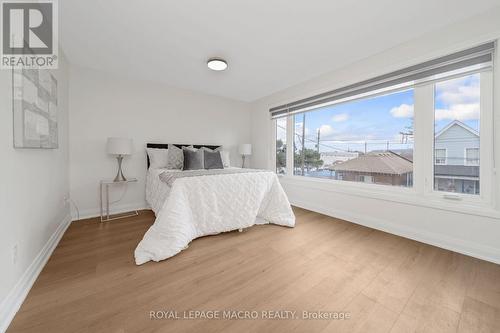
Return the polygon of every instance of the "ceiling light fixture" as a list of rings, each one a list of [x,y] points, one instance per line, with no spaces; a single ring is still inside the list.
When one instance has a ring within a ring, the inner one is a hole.
[[[221,71],[225,70],[228,66],[227,62],[224,60],[220,58],[212,58],[207,61],[207,65],[209,69],[216,71]]]

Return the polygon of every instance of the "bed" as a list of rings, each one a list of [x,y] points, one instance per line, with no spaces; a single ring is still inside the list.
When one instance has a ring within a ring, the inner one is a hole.
[[[187,171],[149,168],[149,157],[146,181],[146,199],[157,218],[135,250],[135,259],[137,266],[150,261],[159,261],[170,258],[188,247],[190,242],[199,237],[248,228],[257,224],[275,224],[293,228],[295,224],[295,217],[288,200],[275,173],[267,170],[254,170],[231,167],[220,170],[203,170]],[[148,148],[168,149],[168,144],[147,144]],[[220,146],[210,146],[194,145],[194,148],[203,148],[216,149]],[[175,145],[181,147],[187,145]]]

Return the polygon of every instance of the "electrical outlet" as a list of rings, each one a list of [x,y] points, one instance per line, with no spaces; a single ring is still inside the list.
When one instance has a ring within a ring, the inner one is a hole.
[[[13,264],[17,264],[18,256],[18,245],[16,244],[13,246],[12,257]]]

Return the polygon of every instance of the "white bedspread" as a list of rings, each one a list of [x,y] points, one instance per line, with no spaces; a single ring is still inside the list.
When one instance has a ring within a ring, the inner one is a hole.
[[[158,261],[171,257],[185,249],[192,240],[199,237],[249,227],[260,221],[264,223],[271,223],[291,227],[295,226],[295,218],[289,202],[275,173],[271,172],[231,174],[181,178],[175,181],[166,200],[159,211],[155,222],[147,232],[135,251],[136,264],[140,265],[151,260]]]
[[[151,169],[151,168],[147,171],[146,182],[146,200],[149,205],[152,209],[156,215],[158,215],[170,192],[171,188],[165,183],[160,180],[159,175],[164,172],[182,172],[179,170],[157,169]]]

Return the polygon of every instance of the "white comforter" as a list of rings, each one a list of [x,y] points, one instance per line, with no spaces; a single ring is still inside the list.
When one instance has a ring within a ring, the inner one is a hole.
[[[150,168],[147,172],[146,183],[146,200],[149,205],[154,212],[157,217],[163,205],[167,199],[171,189],[172,188],[165,183],[160,180],[159,175],[164,172],[183,172],[179,170],[158,169],[154,169]]]
[[[182,178],[176,180],[171,188],[167,198],[157,215],[156,221],[145,234],[135,251],[136,264],[140,265],[151,260],[158,261],[171,257],[185,249],[192,240],[199,237],[249,227],[257,223],[271,223],[291,227],[295,226],[295,218],[289,202],[276,175],[272,172],[260,172],[256,173],[248,173],[216,175]]]

